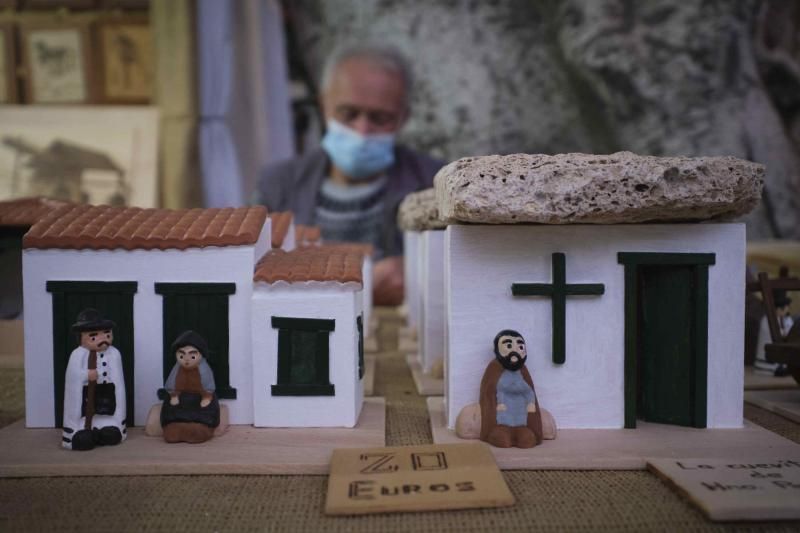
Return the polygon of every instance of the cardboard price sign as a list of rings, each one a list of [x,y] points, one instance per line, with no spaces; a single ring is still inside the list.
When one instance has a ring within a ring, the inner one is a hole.
[[[504,480],[487,445],[480,443],[333,450],[325,512],[338,515],[406,511],[418,511],[508,506],[514,504],[514,498]]]
[[[795,456],[734,458],[736,459],[658,459],[648,460],[648,468],[685,495],[705,512],[710,519],[718,521],[800,519],[800,455]]]

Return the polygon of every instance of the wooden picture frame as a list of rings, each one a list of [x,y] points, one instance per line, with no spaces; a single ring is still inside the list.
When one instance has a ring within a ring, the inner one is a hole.
[[[22,26],[20,31],[22,55],[26,73],[25,94],[26,102],[38,104],[62,104],[91,103],[95,101],[95,93],[89,73],[93,70],[90,51],[90,37],[88,27],[83,24],[50,25]]]
[[[40,196],[77,203],[89,203],[95,205],[133,205],[141,207],[158,207],[157,159],[159,114],[157,108],[150,106],[36,105],[0,105],[0,139],[12,142],[0,142],[0,199]]]
[[[101,21],[94,26],[95,57],[97,75],[96,84],[99,100],[104,103],[139,104],[149,103],[153,98],[155,64],[154,57],[152,32],[147,19],[143,17]]]
[[[97,4],[97,0],[25,0],[23,5],[24,9],[49,10],[67,9],[82,10],[94,9]]]
[[[0,23],[0,105],[17,103],[19,100],[18,89],[17,91],[18,82],[16,74],[16,52],[14,35],[15,27],[10,23]]]

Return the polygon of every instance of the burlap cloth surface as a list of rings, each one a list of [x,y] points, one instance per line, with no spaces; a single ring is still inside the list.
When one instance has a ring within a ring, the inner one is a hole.
[[[420,513],[400,513],[351,517],[327,517],[323,514],[327,479],[323,476],[169,476],[0,479],[0,531],[323,531],[327,533],[359,531],[601,531],[694,531],[739,530],[800,531],[800,522],[715,524],[647,471],[508,471],[503,474],[518,502],[512,508]],[[389,350],[394,349],[398,318],[384,311],[379,335],[382,347],[388,348],[377,357],[376,394],[387,397],[387,446],[432,443],[424,397],[417,395],[403,355]],[[24,415],[22,370],[0,369],[0,424],[4,425]],[[800,425],[763,410],[746,405],[745,417],[799,443]]]

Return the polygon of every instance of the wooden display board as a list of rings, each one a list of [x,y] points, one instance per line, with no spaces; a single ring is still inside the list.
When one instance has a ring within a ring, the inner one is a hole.
[[[417,337],[414,329],[407,327],[398,328],[397,346],[397,350],[401,352],[408,353],[417,352],[419,347]]]
[[[744,396],[745,402],[752,404],[785,417],[797,423],[800,423],[800,387],[794,387],[793,389],[775,390],[762,390],[746,391]]]
[[[423,396],[442,396],[444,388],[444,383],[443,379],[437,379],[428,374],[423,371],[417,355],[418,354],[415,353],[406,355],[406,360],[412,374],[418,393]]]
[[[356,428],[256,428],[252,426],[231,426],[225,434],[201,444],[169,444],[158,438],[145,436],[142,427],[129,428],[126,442],[116,446],[98,448],[90,452],[75,452],[61,448],[61,429],[25,429],[23,420],[0,430],[0,477],[104,476],[121,475],[260,474],[325,474],[328,470],[332,451],[338,448],[383,446],[385,442],[385,403],[384,398],[366,398]]]
[[[404,511],[417,511],[507,506],[514,504],[514,499],[487,446],[479,443],[334,450],[331,467],[325,513],[330,514],[359,514]]]
[[[710,519],[715,521],[794,520],[800,519],[800,454],[788,455],[770,455],[757,454],[717,459],[661,459],[648,461],[648,468],[698,506]]]
[[[745,391],[752,390],[783,389],[798,389],[798,384],[792,376],[777,377],[769,373],[757,371],[752,366],[746,366],[744,374],[744,387]]]
[[[365,355],[364,361],[365,365],[365,370],[363,379],[364,393],[365,396],[372,396],[374,393],[374,388],[376,368],[376,356],[372,355]]]
[[[772,455],[800,455],[800,445],[746,421],[744,427],[733,429],[703,429],[647,423],[639,421],[636,429],[559,429],[556,440],[549,440],[532,449],[524,450],[515,448],[503,449],[492,447],[492,451],[500,468],[506,470],[548,469],[553,470],[570,469],[601,470],[645,470],[648,459],[680,457],[715,458],[758,453]],[[434,442],[438,444],[466,442],[445,426],[444,419],[443,399],[430,396],[427,400]]]

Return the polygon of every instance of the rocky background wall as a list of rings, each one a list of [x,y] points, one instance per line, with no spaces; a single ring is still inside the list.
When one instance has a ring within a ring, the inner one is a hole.
[[[766,201],[747,219],[750,238],[800,237],[800,2],[781,0],[358,0],[297,0],[286,3],[295,53],[316,81],[326,54],[339,44],[368,41],[392,43],[412,58],[415,80],[412,117],[403,133],[405,143],[448,160],[464,156],[489,154],[586,152],[609,153],[622,150],[655,155],[731,155],[767,164]]]

